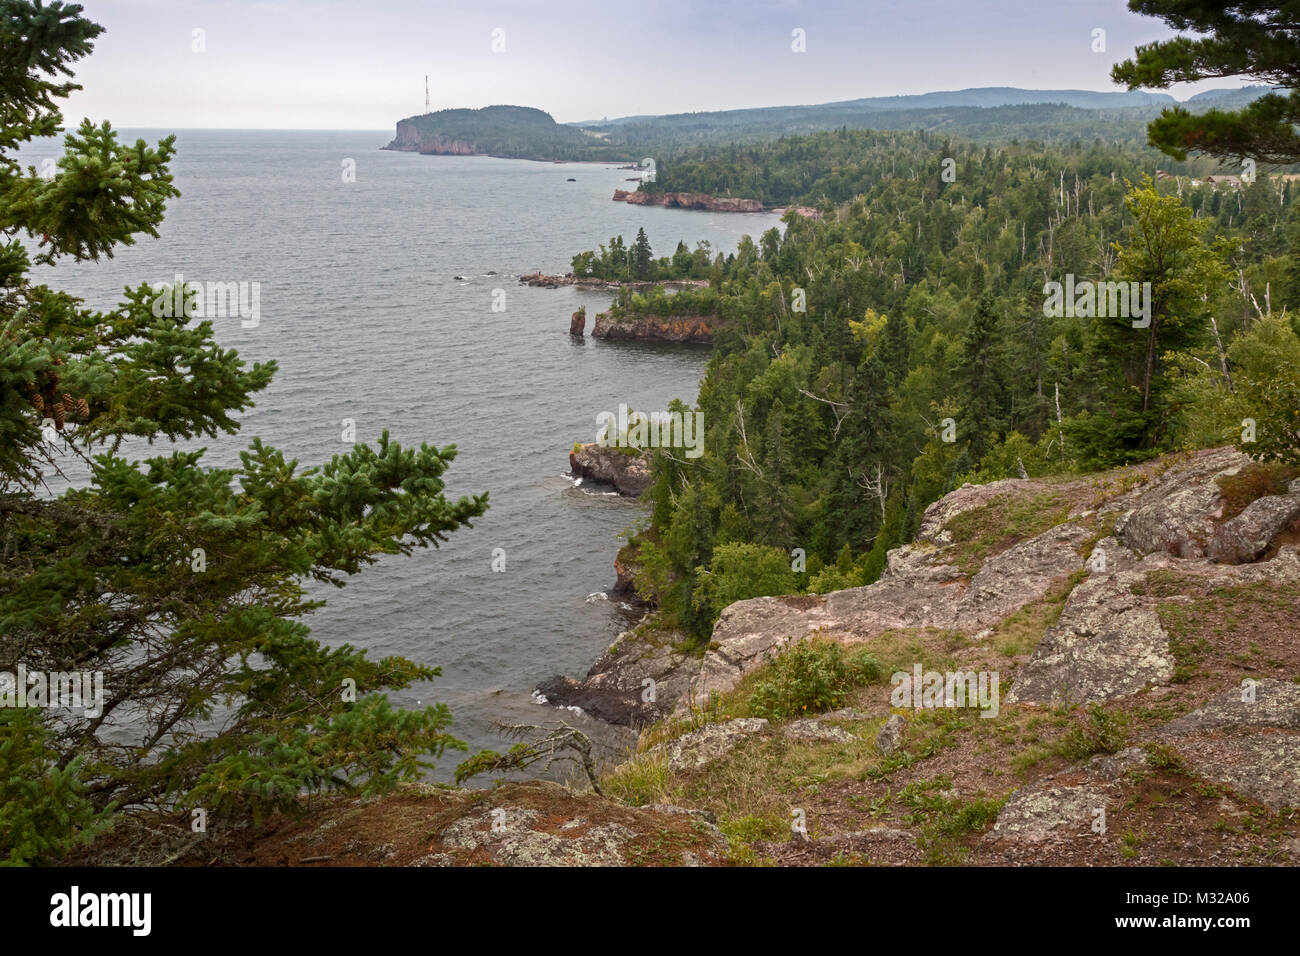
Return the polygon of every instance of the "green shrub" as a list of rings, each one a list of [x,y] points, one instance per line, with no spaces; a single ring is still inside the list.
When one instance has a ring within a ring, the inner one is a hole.
[[[61,769],[56,763],[57,754],[47,746],[47,731],[37,713],[28,709],[0,709],[0,866],[20,866],[49,863],[79,843],[87,842],[110,826],[111,806],[99,812],[83,795],[80,757]]]
[[[1100,753],[1116,753],[1127,745],[1129,737],[1129,719],[1121,713],[1108,711],[1096,703],[1089,706],[1089,718],[1085,723],[1075,723],[1057,745],[1055,751],[1071,760],[1082,760]]]
[[[747,701],[747,708],[754,716],[777,720],[809,713],[820,713],[844,706],[849,690],[880,678],[881,667],[864,649],[847,654],[842,645],[828,641],[807,641],[795,645],[769,661],[761,679],[757,682]]]

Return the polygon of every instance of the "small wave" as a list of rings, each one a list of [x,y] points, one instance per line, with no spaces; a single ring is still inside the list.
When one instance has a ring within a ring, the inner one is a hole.
[[[586,597],[585,603],[591,604],[609,600],[608,595],[604,592],[594,592]]]

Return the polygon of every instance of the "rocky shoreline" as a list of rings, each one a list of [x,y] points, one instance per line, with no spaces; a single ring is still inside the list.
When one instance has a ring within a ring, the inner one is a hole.
[[[793,212],[800,217],[818,220],[823,217],[819,209],[807,206],[787,206],[767,207],[760,200],[731,197],[719,197],[693,192],[671,192],[657,193],[638,190],[621,190],[615,189],[612,200],[630,204],[718,212],[743,213],[773,212],[778,213]]]
[[[636,727],[665,713],[683,714],[736,687],[743,676],[786,645],[817,635],[852,644],[902,630],[943,631],[978,641],[1045,597],[1060,582],[1079,575],[1055,623],[1022,664],[1007,702],[1043,705],[1104,703],[1172,682],[1176,660],[1156,609],[1168,596],[1158,592],[1142,597],[1148,575],[1169,576],[1215,588],[1244,587],[1256,582],[1300,583],[1300,553],[1294,543],[1300,531],[1300,481],[1283,494],[1263,496],[1225,521],[1224,500],[1216,479],[1233,475],[1251,462],[1232,448],[1203,451],[1161,469],[1128,469],[1144,476],[1135,487],[1123,480],[1097,495],[1095,482],[1013,479],[959,488],[928,507],[915,540],[889,553],[886,573],[872,585],[829,593],[766,597],[740,601],[724,610],[702,659],[675,651],[685,636],[625,631],[580,681],[556,676],[546,683],[548,698]],[[972,575],[950,525],[964,513],[1045,496],[1067,503],[1061,522],[988,556]],[[641,701],[642,683],[648,676],[659,689],[652,707]],[[619,568],[620,583],[630,584],[631,568]],[[1300,767],[1300,736],[1293,755]]]
[[[635,205],[656,205],[665,207],[720,212],[753,213],[767,211],[759,200],[728,197],[716,197],[701,193],[683,192],[654,193],[637,190],[616,190],[613,195],[613,201],[624,202]]]
[[[723,320],[715,315],[689,316],[673,316],[641,315],[629,317],[615,317],[606,312],[597,314],[591,333],[593,337],[614,340],[704,345],[711,345],[715,331],[723,326]]]
[[[637,291],[645,291],[656,287],[679,288],[695,287],[700,289],[709,285],[708,279],[688,279],[653,281],[620,281],[608,280],[592,277],[578,277],[569,272],[563,275],[549,275],[539,272],[521,275],[518,282],[532,287],[547,288],[573,287],[606,291],[617,291],[623,288],[627,288]]]

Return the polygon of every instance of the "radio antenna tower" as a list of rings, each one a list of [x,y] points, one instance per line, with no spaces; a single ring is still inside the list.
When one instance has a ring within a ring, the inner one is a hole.
[[[425,102],[426,114],[431,113],[428,79],[428,74],[425,78],[426,82],[426,93]]]

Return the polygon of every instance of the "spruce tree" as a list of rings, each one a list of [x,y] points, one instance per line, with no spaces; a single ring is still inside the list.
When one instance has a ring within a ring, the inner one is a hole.
[[[179,451],[170,442],[236,433],[237,417],[272,380],[274,362],[252,364],[216,343],[210,321],[155,314],[156,288],[129,289],[117,309],[102,314],[37,281],[31,271],[45,263],[111,256],[115,247],[157,235],[166,201],[178,194],[168,169],[174,141],[121,143],[109,125],[85,123],[68,137],[52,179],[13,159],[14,147],[60,131],[59,101],[78,86],[64,79],[102,31],[72,4],[0,0],[0,233],[0,671],[103,673],[103,698],[97,711],[42,711],[39,725],[0,721],[5,755],[26,754],[31,775],[76,770],[79,782],[60,778],[41,792],[66,796],[69,826],[87,818],[83,806],[205,807],[209,814],[294,806],[304,791],[340,787],[375,793],[418,774],[428,757],[462,745],[447,732],[451,717],[442,704],[411,711],[394,709],[383,692],[437,676],[438,668],[396,657],[374,660],[350,644],[328,649],[312,638],[301,617],[321,604],[305,596],[307,580],[339,585],[381,556],[437,545],[487,508],[486,494],[449,501],[442,478],[455,456],[455,446],[402,448],[383,433],[375,445],[357,444],[322,466],[304,469],[255,437],[235,468],[206,468],[203,451]],[[55,498],[45,486],[73,458],[90,476]],[[129,439],[147,439],[155,453],[141,461],[121,453]],[[31,835],[5,831],[0,842],[31,847]]]

